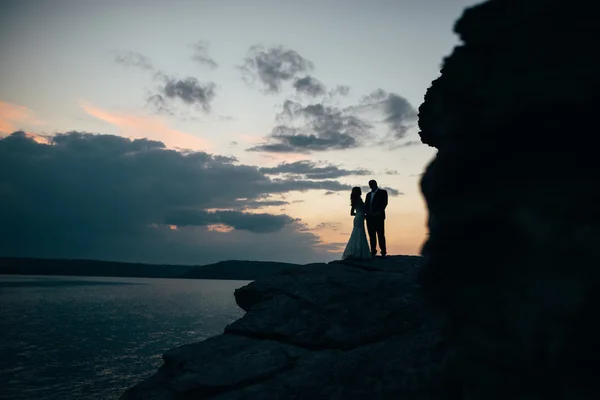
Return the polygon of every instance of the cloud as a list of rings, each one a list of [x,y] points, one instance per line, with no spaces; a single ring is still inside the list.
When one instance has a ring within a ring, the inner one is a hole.
[[[0,255],[10,256],[86,258],[161,263],[190,263],[199,264],[234,258],[310,262],[323,261],[327,255],[317,247],[321,240],[312,232],[300,232],[301,222],[286,214],[253,213],[251,208],[268,204],[270,196],[295,191],[317,190],[346,191],[351,187],[332,180],[271,179],[253,166],[235,164],[232,158],[213,155],[202,152],[184,152],[167,149],[162,142],[145,139],[132,140],[112,135],[98,135],[73,132],[54,136],[50,145],[37,143],[19,132],[0,140],[0,193],[3,203],[0,211]]]
[[[357,110],[375,110],[383,113],[383,120],[388,126],[393,135],[396,139],[400,139],[404,137],[410,128],[414,126],[417,121],[418,113],[410,103],[405,98],[393,93],[388,93],[381,89],[379,89],[361,99],[361,104],[354,108]]]
[[[173,116],[175,115],[175,112],[171,105],[169,105],[167,100],[162,95],[158,94],[154,94],[147,98],[147,105],[151,105],[154,109],[156,113],[161,114],[167,114]]]
[[[279,207],[284,206],[289,204],[289,202],[282,200],[253,200],[243,199],[238,201],[239,204],[238,208],[242,210],[255,209],[259,209],[267,207]],[[237,205],[233,205],[234,209]]]
[[[347,244],[346,242],[333,242],[331,243],[322,243],[318,245],[317,246],[321,249],[322,249],[331,253],[338,253],[342,252]]]
[[[188,77],[184,79],[178,79],[166,76],[164,74],[160,77],[165,81],[163,85],[159,87],[159,93],[151,96],[148,101],[152,103],[158,108],[170,109],[167,105],[167,100],[179,100],[188,105],[195,105],[199,107],[205,112],[211,111],[211,103],[215,97],[216,93],[216,84],[212,82],[203,83],[192,77]]]
[[[293,79],[302,73],[308,72],[314,70],[314,64],[300,55],[295,51],[279,46],[266,48],[262,46],[256,45],[250,48],[241,66],[239,67],[243,74],[244,79],[250,82],[259,81],[262,85],[265,93],[276,93],[280,92],[282,83]]]
[[[126,137],[139,139],[148,138],[152,140],[164,142],[170,148],[181,148],[197,150],[208,150],[212,148],[212,144],[208,140],[180,131],[170,128],[157,116],[138,115],[120,112],[113,112],[107,111],[85,102],[81,102],[80,107],[88,114],[118,127],[121,135]]]
[[[351,190],[352,186],[351,185],[343,184],[335,180],[321,180],[317,181],[292,178],[288,178],[284,179],[272,179],[273,190],[278,193],[281,193],[291,191],[298,191],[302,192],[310,190],[342,191],[346,191]]]
[[[326,87],[319,81],[315,78],[309,75],[295,80],[293,86],[298,93],[305,94],[314,97],[320,96],[326,94]]]
[[[31,126],[37,126],[43,124],[34,115],[33,111],[26,107],[12,103],[0,101],[0,133],[8,134],[18,130],[26,129]]]
[[[194,53],[192,57],[193,60],[204,66],[206,66],[211,69],[214,69],[218,67],[218,65],[208,54],[208,50],[209,46],[208,42],[204,41],[198,41],[190,46],[194,49]]]
[[[403,143],[398,143],[400,144],[393,143],[392,145],[392,149],[396,149],[401,148],[410,147],[423,144],[420,140],[410,140]]]
[[[362,141],[371,135],[372,125],[365,120],[351,113],[334,106],[328,106],[318,103],[305,106],[290,100],[286,100],[283,105],[283,111],[279,114],[278,119],[287,119],[292,123],[301,123],[297,125],[279,125],[275,127],[268,138],[268,142],[249,148],[249,151],[281,152],[288,153],[308,153],[318,151],[338,150],[355,148],[361,145]]]
[[[325,229],[327,230],[338,231],[340,228],[342,224],[338,222],[323,222],[318,224],[315,228],[317,230],[321,230]]]
[[[255,233],[270,233],[279,231],[287,225],[291,224],[296,221],[287,215],[259,214],[253,214],[236,211],[222,211],[212,212],[184,210],[186,211],[177,211],[165,217],[165,223],[169,225],[184,226],[206,226],[216,224],[224,225],[237,230],[245,230]]]
[[[329,94],[331,98],[332,97],[337,95],[346,96],[348,95],[350,91],[350,87],[346,85],[337,85],[334,89],[330,90]]]
[[[153,81],[159,81],[158,93],[151,93],[146,100],[148,104],[153,106],[157,112],[171,115],[175,115],[172,102],[178,100],[187,105],[194,105],[206,112],[210,112],[211,108],[211,104],[215,97],[217,85],[213,82],[200,82],[197,78],[191,77],[187,77],[182,79],[173,77],[162,71],[154,69],[152,62],[146,57],[136,52],[131,51],[125,54],[115,53],[115,61],[122,65],[154,71],[153,76]],[[191,45],[195,52],[192,59],[216,69],[217,64],[207,56],[208,43],[201,41]]]
[[[284,174],[284,175],[301,177],[307,179],[332,179],[347,176],[357,175],[362,176],[373,173],[371,171],[364,169],[359,169],[349,170],[340,168],[334,165],[329,165],[319,166],[317,163],[305,160],[295,162],[289,163],[281,163],[274,167],[264,167],[259,169],[259,171],[267,175],[271,175]]]
[[[145,70],[153,70],[154,66],[149,58],[137,52],[130,51],[123,54],[119,53],[115,53],[114,59],[116,63],[123,65],[127,67],[134,67],[139,68]]]
[[[362,98],[359,104],[342,108],[321,102],[305,105],[289,99],[283,103],[281,112],[276,116],[277,124],[263,142],[255,144],[247,151],[274,153],[291,153],[308,154],[312,152],[352,149],[369,144],[380,145],[390,145],[394,148],[409,146],[414,143],[396,145],[396,141],[405,137],[408,131],[417,122],[417,112],[407,100],[400,96],[380,89]],[[295,81],[294,85],[298,91],[314,96],[325,93],[325,86],[308,75]],[[380,123],[386,124],[391,134],[386,139],[376,139],[373,135],[373,128]],[[337,94],[345,95],[349,94],[349,87],[340,85],[328,93],[330,98]]]
[[[397,196],[404,195],[404,193],[392,188],[379,186],[381,187],[381,188],[386,190],[390,196],[396,197]]]

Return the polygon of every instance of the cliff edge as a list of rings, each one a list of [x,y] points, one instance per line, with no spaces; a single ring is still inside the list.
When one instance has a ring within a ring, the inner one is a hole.
[[[442,354],[439,328],[424,304],[417,280],[421,258],[416,256],[390,256],[363,262],[336,262],[298,267],[249,284],[235,291],[236,303],[247,312],[243,317],[226,327],[223,334],[198,343],[182,346],[163,354],[164,364],[155,375],[130,389],[122,396],[122,400],[143,399],[215,399],[223,400],[246,399],[397,399],[400,393],[405,399],[432,399],[439,391],[439,371]]]

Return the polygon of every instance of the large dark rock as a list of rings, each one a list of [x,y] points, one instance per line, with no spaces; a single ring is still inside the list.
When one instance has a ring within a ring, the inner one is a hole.
[[[218,399],[222,400],[257,399],[397,399],[400,392],[405,399],[437,399],[442,392],[439,372],[444,353],[438,323],[428,312],[421,297],[417,281],[420,257],[392,256],[385,259],[378,258],[368,262],[340,262],[295,268],[251,283],[235,292],[236,302],[247,312],[244,316],[227,327],[223,335],[172,350],[164,355],[164,364],[155,375],[126,392],[121,399]]]
[[[592,138],[598,134],[597,111],[600,105],[600,60],[596,45],[600,27],[591,1],[529,0],[496,0],[468,9],[455,27],[463,42],[445,61],[441,77],[429,88],[419,114],[422,141],[439,150],[420,182],[429,210],[429,239],[423,249],[424,262],[422,282],[433,303],[450,318],[446,337],[455,354],[447,366],[454,377],[457,399],[600,399],[600,388],[594,380],[600,371],[599,332],[596,316],[600,306],[600,166]]]

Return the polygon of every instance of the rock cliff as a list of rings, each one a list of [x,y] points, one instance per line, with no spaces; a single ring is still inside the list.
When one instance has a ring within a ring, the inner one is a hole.
[[[407,399],[433,399],[440,391],[439,367],[443,354],[439,327],[426,309],[417,284],[420,256],[391,256],[384,259],[378,258],[369,262],[337,262],[299,267],[251,283],[235,292],[236,301],[247,313],[226,328],[224,334],[193,344],[182,346],[164,354],[164,364],[155,375],[127,391],[121,399],[215,399],[223,400],[246,399],[397,399],[400,392]]]
[[[598,134],[597,114],[600,89],[600,59],[596,39],[600,29],[591,1],[496,0],[468,9],[454,27],[463,42],[445,61],[441,75],[428,90],[418,116],[422,141],[439,150],[420,182],[429,210],[429,239],[423,249],[422,283],[427,295],[450,322],[444,336],[453,354],[446,367],[453,375],[454,397],[468,399],[600,399],[600,388],[594,381],[600,371],[599,330],[596,317],[600,304],[600,167],[592,137]]]

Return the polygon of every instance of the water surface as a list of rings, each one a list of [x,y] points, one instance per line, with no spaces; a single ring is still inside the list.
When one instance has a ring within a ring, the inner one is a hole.
[[[0,399],[20,400],[25,399],[117,399],[125,389],[154,372],[162,363],[161,355],[167,350],[180,345],[199,341],[222,332],[226,325],[243,315],[243,311],[234,303],[233,291],[249,282],[242,281],[88,277],[0,275],[0,388]]]

